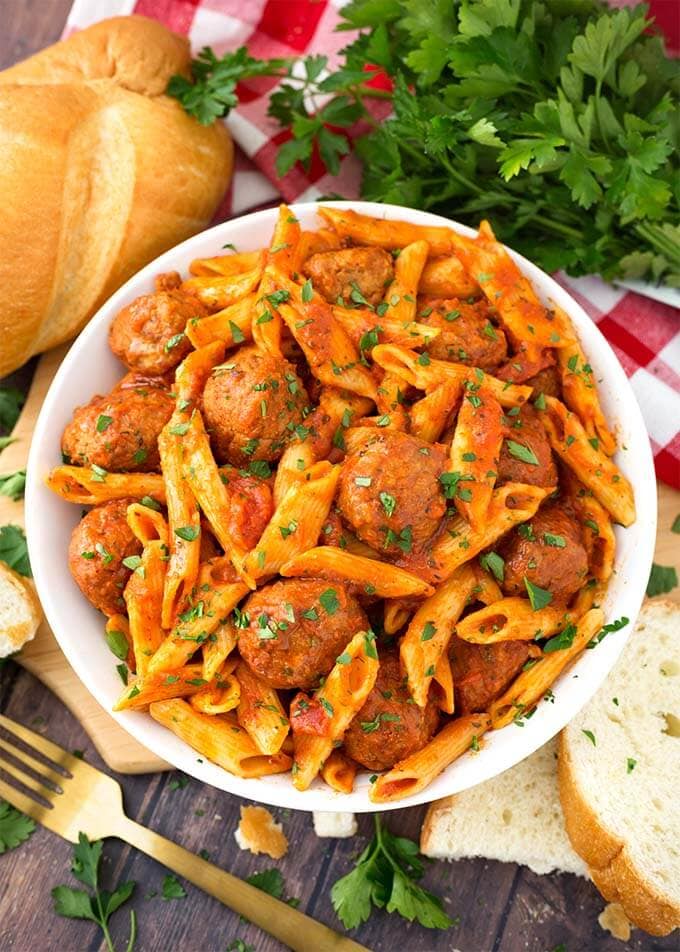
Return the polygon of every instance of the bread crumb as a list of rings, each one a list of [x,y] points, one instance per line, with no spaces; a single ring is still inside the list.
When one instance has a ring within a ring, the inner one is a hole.
[[[354,813],[336,812],[314,811],[313,816],[314,829],[317,836],[322,837],[347,838],[355,835],[357,831],[357,822]]]
[[[613,937],[621,941],[628,942],[631,935],[631,924],[622,907],[619,903],[608,903],[598,918],[598,922],[602,929],[610,932]]]
[[[234,834],[239,847],[244,850],[248,850],[254,854],[264,853],[275,859],[280,859],[285,855],[288,849],[288,841],[283,831],[281,824],[276,822],[269,810],[260,806],[243,806],[240,811],[241,817],[239,825]]]

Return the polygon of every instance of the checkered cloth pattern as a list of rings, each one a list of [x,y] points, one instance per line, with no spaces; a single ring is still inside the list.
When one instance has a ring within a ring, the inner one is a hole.
[[[67,34],[106,17],[135,13],[158,19],[176,32],[187,34],[195,51],[208,44],[219,54],[245,44],[255,57],[297,57],[312,53],[324,53],[333,67],[351,35],[335,32],[342,0],[75,0],[66,27]],[[559,273],[556,278],[581,304],[611,344],[629,378],[643,414],[652,444],[658,478],[680,489],[680,314],[675,308],[603,282],[595,276],[577,279]],[[276,202],[282,196],[287,202],[313,200],[322,194],[337,193],[349,198],[359,195],[360,165],[351,154],[342,161],[338,177],[328,175],[321,164],[313,162],[307,175],[298,167],[279,180],[274,164],[278,146],[290,136],[266,115],[269,94],[277,81],[264,77],[239,90],[240,105],[226,120],[238,148],[233,183],[216,217],[221,221],[259,206]],[[665,12],[664,0],[657,0],[662,26]]]

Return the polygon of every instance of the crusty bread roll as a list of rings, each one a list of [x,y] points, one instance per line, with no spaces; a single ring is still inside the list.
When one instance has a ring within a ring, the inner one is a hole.
[[[34,638],[40,622],[42,614],[36,594],[30,583],[4,563],[0,561],[0,659],[15,654],[27,642]]]
[[[213,216],[229,182],[233,165],[233,144],[222,123],[204,128],[163,93],[172,74],[188,72],[190,54],[187,39],[175,35],[158,22],[132,15],[101,22],[0,73],[0,193],[4,199],[0,225],[0,376],[18,367],[33,355],[72,338],[115,288],[155,256],[205,227]]]
[[[630,921],[653,935],[663,935],[680,926],[680,607],[669,601],[659,600],[647,604],[619,662],[596,696],[560,735],[558,776],[567,833],[575,849],[589,866],[592,879],[607,901],[620,903]]]

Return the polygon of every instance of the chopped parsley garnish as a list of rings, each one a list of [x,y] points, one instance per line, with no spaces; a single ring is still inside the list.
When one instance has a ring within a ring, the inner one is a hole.
[[[539,587],[533,583],[524,575],[524,582],[533,611],[537,611],[547,606],[552,600],[552,595],[549,591]]]
[[[181,539],[188,542],[196,540],[200,533],[200,526],[195,526],[189,525],[176,528],[175,531],[175,535]]]
[[[516,459],[527,464],[538,466],[539,464],[539,460],[530,448],[513,440],[506,440],[505,443],[508,449],[509,454]]]
[[[391,517],[396,509],[397,501],[394,496],[386,492],[382,491],[379,494],[379,499],[385,512],[388,517]]]
[[[543,646],[543,653],[549,653],[566,649],[572,646],[577,630],[575,625],[570,623],[559,633],[547,641]]]
[[[678,578],[676,568],[672,566],[664,566],[654,563],[653,562],[646,590],[647,597],[654,597],[661,594],[666,594],[675,588],[678,584]]]
[[[424,642],[431,640],[435,635],[437,630],[436,627],[432,621],[427,621],[424,625],[420,640]]]
[[[495,552],[489,552],[480,556],[479,561],[482,568],[491,573],[500,584],[504,581],[505,560]]]
[[[302,288],[301,295],[301,299],[303,303],[307,303],[311,301],[313,297],[313,286],[311,278],[304,283]]]
[[[319,597],[319,602],[328,615],[333,615],[339,609],[339,602],[336,590],[331,588],[323,591]]]
[[[104,414],[98,416],[97,420],[96,427],[97,432],[101,433],[106,431],[113,421],[113,417]]]

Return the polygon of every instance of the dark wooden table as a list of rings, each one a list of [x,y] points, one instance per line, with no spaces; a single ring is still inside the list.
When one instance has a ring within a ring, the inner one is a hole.
[[[538,876],[514,865],[479,860],[430,864],[424,884],[444,898],[448,914],[461,918],[459,924],[445,933],[436,933],[379,912],[353,936],[371,949],[387,952],[399,945],[410,952],[444,950],[471,952],[550,952],[558,947],[568,952],[621,950],[624,946],[599,929],[597,918],[605,903],[591,884],[571,875]],[[134,898],[139,924],[138,951],[222,952],[238,937],[260,952],[278,952],[282,947],[188,884],[186,899],[163,901],[160,897],[164,868],[124,845],[114,840],[106,844],[104,874],[108,882],[132,879],[138,883]],[[55,885],[69,881],[71,845],[41,828],[23,846],[0,857],[0,949],[4,952],[100,950],[99,931],[90,923],[60,918],[53,913],[50,892]],[[133,818],[194,851],[206,849],[215,863],[241,877],[274,865],[271,860],[240,851],[233,839],[242,800],[192,781],[174,790],[175,773],[136,777],[120,776],[128,812]],[[330,886],[348,871],[371,831],[371,818],[359,818],[360,836],[349,840],[320,840],[313,833],[311,814],[273,810],[283,824],[290,843],[289,853],[278,865],[284,875],[287,896],[299,897],[302,910],[334,927],[341,928],[330,904]],[[50,692],[31,676],[10,662],[0,666],[0,711],[36,729],[70,750],[82,750],[88,762],[103,766],[82,728]],[[71,0],[0,0],[0,69],[59,38]],[[393,829],[417,839],[425,808],[392,812],[388,822]],[[636,932],[628,948],[639,950],[680,950],[678,938],[653,939]],[[112,931],[116,948],[125,948],[128,918],[121,912],[114,917]],[[29,370],[14,376],[12,384],[28,384]]]

